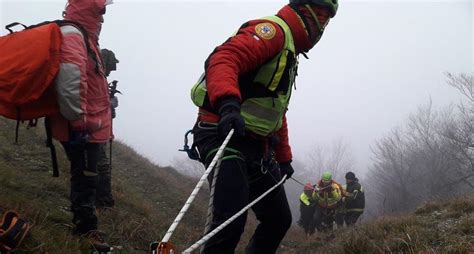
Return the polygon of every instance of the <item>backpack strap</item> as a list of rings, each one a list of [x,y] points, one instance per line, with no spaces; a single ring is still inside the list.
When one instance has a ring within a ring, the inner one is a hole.
[[[20,122],[21,116],[20,109],[21,108],[17,107],[17,121],[15,131],[15,144],[18,144],[19,132]]]
[[[13,23],[6,25],[5,27],[10,33],[11,34],[14,32],[10,29],[13,28],[15,26],[20,25],[24,27],[24,29],[27,29],[27,26],[21,23],[17,22],[13,22]]]
[[[47,139],[46,140],[46,147],[49,147],[50,149],[52,163],[53,169],[53,177],[59,177],[59,171],[57,159],[56,150],[52,139],[52,135],[50,119],[49,117],[45,117],[45,119],[44,121]]]
[[[82,25],[74,21],[68,20],[54,20],[56,21],[51,21],[57,24],[61,27],[62,26],[71,25],[77,28],[82,34],[83,35],[88,54],[91,56],[95,63],[96,72],[100,74],[100,63],[96,53],[93,50],[89,42],[89,37],[87,32],[83,27]]]
[[[10,24],[5,27],[10,33],[14,32],[10,29],[13,27],[19,25],[23,26],[26,29],[30,29],[52,23],[56,23],[57,25],[61,27],[62,26],[71,25],[75,27],[82,33],[87,50],[88,54],[91,56],[95,63],[97,73],[100,73],[100,63],[96,53],[93,51],[88,39],[89,37],[87,32],[83,27],[82,25],[74,21],[68,20],[55,20],[53,21],[47,21],[36,24],[35,25],[27,26],[18,22],[14,22]]]

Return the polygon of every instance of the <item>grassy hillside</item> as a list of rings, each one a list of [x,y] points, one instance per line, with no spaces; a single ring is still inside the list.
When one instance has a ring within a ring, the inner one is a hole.
[[[11,209],[16,210],[32,224],[31,232],[17,253],[70,253],[84,248],[76,238],[70,236],[71,224],[71,214],[67,211],[69,186],[68,164],[61,145],[56,143],[61,174],[59,178],[52,178],[49,150],[44,147],[44,128],[39,124],[38,128],[26,130],[22,126],[18,145],[14,143],[15,128],[14,121],[6,121],[0,117],[0,212]],[[188,196],[196,181],[180,175],[173,168],[162,168],[152,164],[124,144],[114,142],[113,189],[116,200],[116,209],[99,214],[100,228],[109,233],[110,243],[121,247],[123,253],[144,252],[151,241],[162,236]],[[206,209],[204,196],[199,196],[173,237],[173,242],[182,246],[187,246],[200,235]]]
[[[44,145],[44,129],[40,127],[27,130],[21,127],[19,144],[14,144],[15,123],[0,118],[0,214],[9,209],[14,209],[30,222],[32,229],[17,253],[79,253],[88,249],[77,238],[70,236],[72,214],[67,211],[69,186],[68,164],[60,144],[56,144],[61,172],[59,179],[51,177],[51,165],[49,151]],[[385,217],[352,229],[347,229],[306,237],[300,228],[294,225],[284,239],[278,253],[474,253],[474,198],[470,197],[450,201],[446,203],[430,203],[420,208],[413,214]],[[116,253],[147,253],[148,243],[164,234],[196,183],[196,179],[191,179],[181,175],[171,168],[162,168],[151,163],[124,144],[116,142],[114,146],[113,187],[114,194],[117,200],[115,209],[99,214],[100,228],[109,234],[109,242],[116,247]],[[195,202],[172,238],[181,251],[199,238],[202,232],[207,204],[207,193],[205,189]],[[249,215],[250,219],[237,253],[241,253],[256,225],[254,215]]]
[[[382,217],[370,222],[351,229],[345,229],[331,233],[316,235],[308,238],[299,230],[290,232],[283,243],[282,253],[335,253],[367,254],[375,253],[474,253],[474,196],[437,203],[428,203],[418,209],[412,214]]]

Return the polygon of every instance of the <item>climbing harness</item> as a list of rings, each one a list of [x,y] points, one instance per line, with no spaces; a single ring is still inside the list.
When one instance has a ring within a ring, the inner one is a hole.
[[[218,175],[223,154],[226,147],[234,132],[233,128],[227,136],[215,155],[212,161],[202,176],[186,202],[163,238],[160,242],[153,242],[150,246],[151,254],[177,254],[176,248],[169,240],[180,222],[194,200],[197,194],[210,173],[214,169],[213,179],[211,185],[211,190],[208,212],[204,234],[202,238],[187,249],[182,253],[190,253],[200,247],[211,238],[231,223],[240,216],[275,189],[284,183],[288,179],[287,175],[284,175],[281,180],[234,215],[210,232],[209,231],[212,220],[213,200],[216,180]],[[185,135],[185,143],[183,149],[179,150],[181,151],[192,152],[193,148],[189,148],[187,136],[193,131],[188,131]]]
[[[162,242],[154,242],[150,245],[150,249],[152,254],[173,254],[177,252],[174,245],[168,242],[175,230],[178,225],[194,200],[203,184],[214,167],[223,155],[224,151],[234,132],[234,129],[231,129],[226,138],[222,144],[214,157],[214,158],[200,179],[196,186],[180,211],[174,221],[161,241]],[[185,135],[185,144],[187,139]]]
[[[183,252],[183,254],[187,254],[190,253],[195,250],[202,245],[228,225],[254,205],[262,199],[272,191],[279,186],[287,179],[287,175],[286,175],[282,177],[282,178],[279,182],[264,193],[253,201],[243,208],[237,213],[217,227],[212,231],[206,235],[204,236],[198,241]]]

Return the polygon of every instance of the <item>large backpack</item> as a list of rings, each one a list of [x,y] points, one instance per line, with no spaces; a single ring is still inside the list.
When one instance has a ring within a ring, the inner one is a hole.
[[[60,59],[60,51],[62,38],[59,26],[55,23],[50,23],[42,25],[31,27],[19,32],[12,32],[10,28],[19,23],[13,23],[6,27],[11,33],[6,36],[0,37],[0,115],[17,120],[28,120],[35,119],[53,114],[58,112],[58,108],[52,83],[59,69]]]
[[[10,34],[0,37],[0,115],[10,119],[17,120],[16,135],[16,142],[18,138],[18,130],[20,121],[28,120],[35,125],[37,119],[50,116],[58,113],[59,109],[56,92],[54,86],[54,80],[59,71],[60,61],[60,54],[62,39],[60,27],[67,25],[73,25],[82,32],[88,52],[92,51],[88,42],[87,32],[78,24],[71,21],[58,20],[44,22],[36,25],[28,26],[15,22],[6,26]],[[58,176],[57,164],[55,153],[47,117],[45,121],[47,136],[47,144],[51,149],[54,171],[53,175]],[[17,32],[13,32],[12,28],[18,25],[24,26],[24,30]]]

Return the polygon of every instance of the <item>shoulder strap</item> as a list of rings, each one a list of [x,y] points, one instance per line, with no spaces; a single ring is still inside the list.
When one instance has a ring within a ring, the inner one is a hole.
[[[68,20],[56,20],[51,22],[56,23],[59,27],[70,25],[75,27],[82,33],[86,47],[88,53],[92,58],[94,60],[97,73],[100,73],[100,64],[97,55],[92,48],[89,42],[89,38],[88,33],[83,27],[82,25],[74,21]]]
[[[49,117],[45,117],[44,121],[47,139],[46,140],[46,146],[50,148],[51,157],[52,161],[53,171],[53,177],[59,177],[59,171],[57,159],[56,151],[54,143],[52,139],[52,133],[50,119]]]

